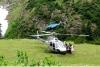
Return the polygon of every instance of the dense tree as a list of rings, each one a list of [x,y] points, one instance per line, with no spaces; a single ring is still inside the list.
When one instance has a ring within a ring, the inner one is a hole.
[[[1,28],[1,22],[0,25],[0,39],[2,36],[1,31],[2,33]]]
[[[7,31],[6,36],[8,38],[25,38],[29,36],[27,35],[35,34],[37,29],[41,30],[40,31],[45,29],[45,28],[49,23],[53,21],[61,22],[64,24],[60,26],[62,28],[58,28],[54,31],[61,33],[63,32],[63,33],[80,34],[86,34],[91,35],[88,39],[90,40],[95,38],[99,36],[100,36],[100,22],[99,24],[100,18],[99,20],[100,16],[99,14],[100,10],[100,1],[98,0],[80,0],[49,0],[7,0],[7,1],[10,5],[9,10],[9,14],[7,18],[8,18],[9,22],[9,27]]]

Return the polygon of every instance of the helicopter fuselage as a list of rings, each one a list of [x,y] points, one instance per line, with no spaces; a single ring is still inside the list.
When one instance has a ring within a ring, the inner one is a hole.
[[[66,53],[66,47],[64,43],[57,38],[52,36],[51,36],[49,37],[48,38],[48,46],[50,49],[51,50],[55,52]]]

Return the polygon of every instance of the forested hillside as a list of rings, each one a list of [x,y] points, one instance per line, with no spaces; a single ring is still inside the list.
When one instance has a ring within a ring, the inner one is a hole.
[[[29,36],[27,35],[35,34],[37,29],[41,30],[40,31],[45,29],[45,28],[50,22],[55,21],[59,23],[60,21],[64,24],[60,26],[61,27],[55,30],[55,31],[60,33],[77,34],[85,34],[90,35],[90,37],[86,37],[87,40],[93,40],[97,39],[98,40],[100,36],[100,4],[100,0],[5,0],[6,3],[9,3],[10,6],[8,7],[9,11],[9,14],[7,18],[9,21],[9,27],[5,36],[7,38],[26,38]]]

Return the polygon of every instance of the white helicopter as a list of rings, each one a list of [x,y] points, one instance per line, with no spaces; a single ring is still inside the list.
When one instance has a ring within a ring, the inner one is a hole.
[[[67,53],[68,49],[67,50],[66,46],[63,41],[60,40],[56,37],[54,36],[58,35],[63,36],[61,35],[66,36],[80,36],[84,37],[85,36],[90,36],[88,35],[84,35],[70,34],[61,34],[53,32],[42,31],[42,33],[46,33],[44,34],[39,34],[37,30],[37,35],[30,35],[31,37],[35,37],[40,40],[46,43],[51,51],[60,53],[65,54]],[[55,23],[55,22],[47,26],[46,30],[50,30],[55,28],[61,24],[62,23]],[[47,36],[47,39],[45,40],[40,37],[44,37],[42,36]]]
[[[42,32],[46,34],[39,34],[37,30],[37,35],[30,35],[31,37],[35,37],[39,40],[41,40],[41,41],[46,43],[51,51],[63,54],[66,54],[68,50],[66,47],[65,43],[57,38],[57,37],[54,36],[57,35],[63,35],[70,36],[68,35],[72,36],[70,35],[79,36],[84,36],[82,37],[86,36],[90,36],[88,35],[83,35],[69,34],[61,34],[53,32],[49,32],[43,31]],[[41,39],[43,38],[40,38],[44,36],[47,36],[47,40]],[[72,49],[71,51],[73,51]]]

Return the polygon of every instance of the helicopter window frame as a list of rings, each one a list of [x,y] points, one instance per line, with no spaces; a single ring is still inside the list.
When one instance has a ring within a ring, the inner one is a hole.
[[[52,44],[53,48],[55,48],[55,44],[54,43]]]
[[[55,50],[55,43],[52,43],[53,50]]]
[[[52,42],[50,42],[50,46],[53,46]]]

